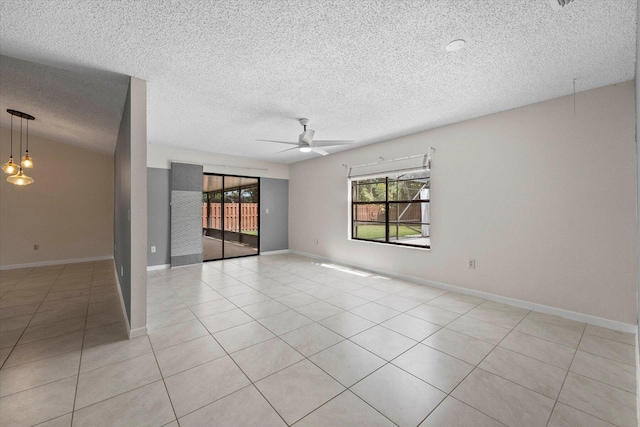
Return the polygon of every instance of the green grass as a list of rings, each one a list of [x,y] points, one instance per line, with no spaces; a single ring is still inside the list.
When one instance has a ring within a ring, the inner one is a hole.
[[[256,230],[253,230],[249,231],[242,231],[242,234],[246,234],[256,236],[258,235],[258,231]]]
[[[357,235],[353,235],[356,238],[374,240],[384,240],[385,236],[385,225],[362,225],[357,227]],[[399,226],[397,236],[400,237],[420,235],[421,231],[420,226],[417,226],[413,229],[406,226]],[[396,237],[396,227],[390,227],[390,238]]]

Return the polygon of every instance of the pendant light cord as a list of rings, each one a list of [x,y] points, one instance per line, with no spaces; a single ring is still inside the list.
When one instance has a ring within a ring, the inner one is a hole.
[[[29,150],[28,149],[29,135],[28,126],[29,120],[27,120],[26,127],[26,146],[26,153],[24,154],[28,155]]]
[[[12,149],[13,135],[13,115],[11,115],[11,126],[10,143],[11,150],[10,154],[10,158],[12,159],[13,147]]]
[[[574,78],[573,81],[573,101],[574,117],[576,114],[576,78]]]
[[[22,153],[22,134],[23,130],[22,127],[23,119],[21,116],[20,131],[20,148],[19,157],[18,157],[20,160],[20,172],[22,169],[21,159]]]

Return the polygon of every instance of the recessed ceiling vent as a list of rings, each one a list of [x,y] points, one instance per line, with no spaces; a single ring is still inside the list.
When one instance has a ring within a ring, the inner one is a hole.
[[[551,5],[554,10],[560,10],[564,7],[573,2],[575,0],[549,0],[549,1]]]

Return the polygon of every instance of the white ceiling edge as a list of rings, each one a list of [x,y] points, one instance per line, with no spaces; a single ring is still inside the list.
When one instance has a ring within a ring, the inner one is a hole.
[[[189,149],[174,146],[156,145],[148,145],[147,150],[147,167],[154,168],[167,169],[171,169],[171,162],[177,162],[199,164],[204,166],[204,172],[209,173],[231,174],[245,176],[253,176],[277,179],[289,179],[289,165],[281,162],[270,162],[257,159]]]

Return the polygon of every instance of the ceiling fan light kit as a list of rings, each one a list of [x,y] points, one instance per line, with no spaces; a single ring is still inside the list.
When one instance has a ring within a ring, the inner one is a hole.
[[[303,127],[303,132],[298,137],[298,143],[294,142],[273,140],[268,140],[258,139],[258,141],[281,143],[291,145],[295,145],[296,147],[284,150],[278,153],[286,152],[297,149],[304,153],[313,152],[324,156],[330,154],[319,147],[327,147],[345,145],[350,145],[356,142],[353,140],[312,140],[316,131],[306,128],[310,121],[306,118],[301,118],[297,120]]]

